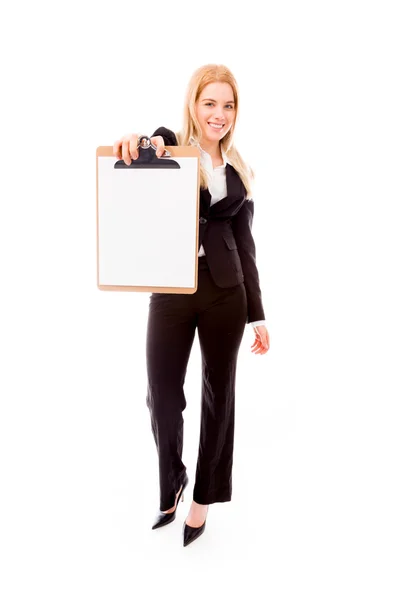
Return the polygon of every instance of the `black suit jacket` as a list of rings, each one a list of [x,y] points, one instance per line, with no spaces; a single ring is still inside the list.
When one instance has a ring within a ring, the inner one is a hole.
[[[211,206],[211,195],[208,189],[200,189],[199,248],[203,245],[211,275],[216,285],[222,288],[229,288],[244,282],[247,297],[248,311],[248,323],[265,319],[259,282],[258,270],[256,264],[256,254],[255,243],[251,232],[254,213],[254,200],[246,200],[246,190],[237,171],[227,162],[226,167],[227,196]],[[162,136],[166,146],[174,146],[178,144],[175,134],[170,130],[164,127],[159,127],[150,137]]]

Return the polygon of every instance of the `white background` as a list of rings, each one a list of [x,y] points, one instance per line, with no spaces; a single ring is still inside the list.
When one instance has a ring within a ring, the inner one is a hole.
[[[399,167],[400,150],[399,23],[397,2],[221,2],[80,2],[9,3],[2,9],[0,39],[2,60],[0,218],[1,284],[1,351],[0,594],[4,600],[39,598],[43,599],[221,598],[318,599],[397,599],[400,593],[399,394]],[[253,233],[271,347],[267,355],[255,355],[249,350],[255,336],[247,325],[238,359],[235,448],[232,502],[211,505],[204,535],[187,549],[182,546],[182,525],[189,508],[194,481],[200,418],[200,352],[196,335],[186,377],[185,444],[183,456],[191,483],[173,524],[153,532],[151,528],[158,506],[158,462],[147,410],[145,344],[149,294],[100,292],[96,285],[96,225],[95,150],[129,132],[151,133],[160,125],[179,130],[186,85],[194,69],[209,62],[227,64],[238,80],[242,101],[236,143],[257,174]]]

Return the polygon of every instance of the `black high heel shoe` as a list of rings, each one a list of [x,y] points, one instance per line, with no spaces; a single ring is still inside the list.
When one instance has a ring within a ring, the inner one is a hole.
[[[204,522],[200,527],[192,527],[186,524],[186,520],[184,523],[183,532],[183,546],[187,546],[198,538],[205,531],[207,516]],[[207,513],[208,515],[208,508]]]
[[[169,513],[165,513],[160,510],[152,527],[152,529],[156,529],[163,526],[168,524],[174,521],[176,517],[176,512],[178,505],[180,499],[184,500],[184,496],[183,493],[189,482],[187,474],[185,474],[185,477],[182,483],[182,487],[176,500],[176,504],[174,512]]]

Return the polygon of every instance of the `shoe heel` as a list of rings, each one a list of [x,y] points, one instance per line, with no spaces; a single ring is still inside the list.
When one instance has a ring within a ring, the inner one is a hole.
[[[182,492],[181,498],[181,502],[185,501],[184,500],[184,493]]]
[[[188,477],[186,476],[182,484],[182,488],[177,498],[176,503],[175,510],[171,513],[166,513],[159,511],[155,521],[152,528],[153,529],[166,525],[174,520],[175,520],[176,512],[178,505],[180,499],[183,503],[184,495],[184,490],[188,484]]]

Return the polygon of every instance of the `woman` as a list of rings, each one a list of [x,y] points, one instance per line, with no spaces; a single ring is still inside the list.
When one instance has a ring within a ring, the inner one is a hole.
[[[251,191],[252,171],[246,165],[232,142],[239,108],[238,85],[229,69],[221,65],[206,65],[195,71],[188,85],[182,131],[176,134],[162,126],[150,137],[159,157],[164,154],[165,146],[194,144],[200,148],[200,203],[198,288],[195,294],[153,293],[150,299],[146,351],[148,380],[147,405],[150,411],[152,429],[159,457],[160,509],[152,529],[166,525],[175,519],[176,507],[188,483],[186,468],[182,461],[183,435],[183,411],[187,404],[183,389],[187,365],[196,329],[198,333],[202,357],[202,394],[200,443],[192,505],[183,527],[183,545],[188,545],[203,533],[210,503],[231,501],[234,427],[235,380],[237,356],[246,323],[253,324],[256,337],[251,350],[256,354],[265,354],[269,348],[269,337],[265,323],[255,256],[255,246],[251,231],[254,209]],[[138,158],[138,134],[130,134],[115,142],[114,155],[128,164]]]

